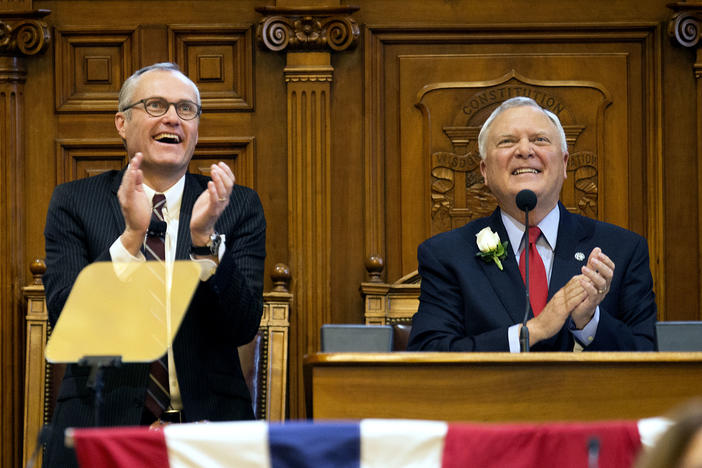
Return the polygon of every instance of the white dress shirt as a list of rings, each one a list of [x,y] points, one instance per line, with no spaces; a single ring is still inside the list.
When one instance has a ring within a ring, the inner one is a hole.
[[[171,265],[175,262],[180,210],[185,184],[185,175],[179,181],[163,193],[167,199],[163,210],[164,220],[168,224],[165,236],[165,261],[167,265]],[[135,257],[126,249],[119,238],[110,246],[110,253],[115,271],[118,277],[126,277],[147,259],[140,250]],[[172,348],[170,345],[167,350],[168,358],[169,390],[172,409],[182,409],[182,400],[180,394]],[[204,282],[215,273],[217,265],[212,259],[200,259],[190,256],[191,260],[197,262],[201,268],[199,279]],[[156,192],[145,184],[141,184],[147,197],[151,201]],[[221,261],[226,248],[223,234],[219,249],[218,256]],[[166,288],[170,290],[172,277],[166,277]],[[173,271],[168,267],[166,271]]]
[[[537,224],[543,234],[537,239],[536,248],[543,261],[546,272],[548,283],[550,284],[551,273],[552,269],[560,219],[560,211],[557,205]],[[520,260],[521,252],[525,249],[524,224],[513,218],[502,210],[500,210],[502,220],[508,235],[510,244],[516,259]],[[599,305],[590,322],[581,330],[576,329],[572,319],[568,318],[568,328],[578,343],[582,346],[587,346],[594,338],[599,320]],[[508,337],[510,352],[520,352],[519,337],[519,323],[508,328]]]

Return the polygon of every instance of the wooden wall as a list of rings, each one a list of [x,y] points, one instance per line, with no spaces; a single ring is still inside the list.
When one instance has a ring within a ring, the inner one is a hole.
[[[376,254],[385,260],[384,280],[393,281],[416,269],[416,245],[425,238],[490,211],[495,204],[476,173],[476,131],[489,112],[508,96],[527,93],[559,114],[566,128],[571,156],[563,200],[573,210],[630,228],[648,238],[661,320],[700,319],[700,168],[697,161],[702,147],[700,68],[697,46],[699,3],[640,0],[584,2],[565,0],[483,2],[475,0],[360,0],[352,8],[333,0],[224,1],[0,0],[0,276],[0,401],[0,466],[19,466],[22,408],[24,323],[21,287],[31,281],[30,260],[43,256],[43,224],[54,185],[125,164],[125,157],[113,123],[120,83],[136,69],[156,61],[173,60],[201,87],[204,111],[192,171],[220,158],[233,165],[239,182],[258,190],[268,219],[266,277],[279,261],[290,265],[294,298],[291,321],[290,417],[304,416],[301,356],[318,349],[321,323],[362,323],[364,313],[358,285],[366,278],[365,258]]]

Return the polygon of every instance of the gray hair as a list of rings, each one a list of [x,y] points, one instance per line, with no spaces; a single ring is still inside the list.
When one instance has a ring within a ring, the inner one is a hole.
[[[487,152],[487,137],[489,128],[496,117],[506,110],[517,107],[528,106],[538,109],[544,113],[557,128],[560,138],[561,148],[564,153],[568,152],[568,148],[564,130],[558,117],[552,112],[543,108],[535,101],[529,97],[517,96],[504,101],[500,106],[496,108],[484,123],[480,131],[478,138],[478,145],[480,157],[485,160]]]
[[[193,81],[184,74],[176,64],[169,62],[162,62],[151,65],[142,68],[133,73],[130,77],[126,79],[121,88],[119,93],[118,108],[120,112],[124,112],[124,108],[131,104],[131,100],[135,89],[141,77],[145,74],[152,71],[167,71],[180,74],[194,89],[196,96],[197,104],[201,106],[201,100],[199,90]]]

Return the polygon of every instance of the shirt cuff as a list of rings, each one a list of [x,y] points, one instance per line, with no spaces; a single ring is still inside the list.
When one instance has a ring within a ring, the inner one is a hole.
[[[208,258],[196,258],[192,255],[190,255],[191,260],[199,264],[201,269],[199,279],[200,277],[200,281],[206,281],[214,275],[216,271],[218,264],[214,261]],[[218,252],[218,258],[220,263],[226,251],[226,247],[225,242],[226,239],[224,234],[220,234],[221,240]]]
[[[133,256],[124,246],[119,237],[110,247],[109,251],[113,266],[114,271],[117,277],[121,280],[125,280],[138,268],[140,264],[146,261],[145,257],[141,251],[139,251],[137,256]]]
[[[570,319],[569,329],[574,337],[583,347],[587,347],[594,340],[599,322],[600,314],[599,306],[597,306],[591,320],[580,330],[576,329],[574,322]]]
[[[512,353],[519,353],[520,351],[519,328],[521,324],[516,324],[508,328],[508,333],[509,351]]]

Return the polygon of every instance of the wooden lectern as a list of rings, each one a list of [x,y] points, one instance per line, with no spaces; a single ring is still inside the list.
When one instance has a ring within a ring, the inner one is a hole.
[[[673,407],[693,397],[702,395],[702,352],[688,353],[632,353],[628,352],[596,353],[441,353],[398,352],[394,353],[321,353],[306,356],[304,364],[308,417],[315,419],[399,418],[456,421],[506,422],[515,421],[572,421],[634,419],[663,415]]]

